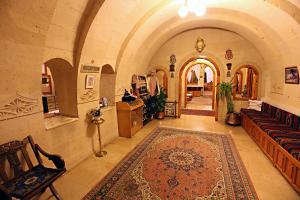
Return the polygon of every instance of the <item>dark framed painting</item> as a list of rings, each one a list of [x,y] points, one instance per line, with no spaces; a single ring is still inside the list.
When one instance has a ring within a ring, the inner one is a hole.
[[[285,68],[285,83],[288,84],[299,84],[299,72],[297,66],[292,66],[294,67],[289,67]]]

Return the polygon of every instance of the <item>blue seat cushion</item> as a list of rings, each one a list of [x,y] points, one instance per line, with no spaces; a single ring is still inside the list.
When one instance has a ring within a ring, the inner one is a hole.
[[[42,184],[49,181],[51,182],[55,178],[60,175],[62,171],[57,169],[46,168],[42,166],[38,165],[27,171],[21,176],[10,180],[3,184],[3,186],[7,188],[10,192],[12,196],[19,198],[21,198],[25,196],[29,193],[37,188]]]

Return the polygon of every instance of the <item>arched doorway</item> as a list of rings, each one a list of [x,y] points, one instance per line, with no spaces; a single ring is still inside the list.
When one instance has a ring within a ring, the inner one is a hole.
[[[179,75],[179,85],[178,108],[178,112],[179,118],[182,113],[183,109],[185,109],[187,105],[187,101],[190,96],[196,94],[196,96],[200,94],[201,95],[204,90],[204,84],[199,84],[199,82],[198,81],[196,85],[192,85],[196,83],[191,83],[191,69],[192,71],[194,67],[198,65],[206,66],[202,68],[204,73],[206,68],[210,69],[213,73],[212,83],[210,83],[211,91],[211,111],[213,112],[204,112],[201,111],[202,114],[206,115],[211,115],[211,113],[215,116],[215,119],[217,122],[218,118],[218,108],[217,87],[216,87],[220,82],[220,71],[216,63],[212,60],[208,58],[192,57],[194,58],[191,58],[183,64],[180,70]],[[196,88],[189,91],[188,90],[188,86],[190,86],[190,88]],[[200,78],[204,80],[204,75]],[[193,90],[197,91],[193,93]],[[196,112],[194,113],[198,113],[200,112]]]
[[[159,68],[156,68],[156,76],[157,76],[160,87],[161,88],[163,88],[164,89],[166,94],[168,95],[168,79],[167,72],[163,69]]]

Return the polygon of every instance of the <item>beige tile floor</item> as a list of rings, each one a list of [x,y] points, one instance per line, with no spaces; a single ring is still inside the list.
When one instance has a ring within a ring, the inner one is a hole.
[[[72,169],[68,170],[66,174],[58,180],[54,184],[64,200],[74,200],[81,199],[91,189],[129,152],[157,126],[164,126],[182,128],[196,130],[230,134],[235,142],[237,148],[253,183],[258,195],[261,200],[299,200],[300,196],[296,193],[278,171],[274,168],[272,164],[247,134],[242,127],[230,127],[221,122],[215,122],[213,117],[197,116],[191,116],[184,115],[179,119],[167,118],[163,120],[154,120],[148,124],[142,129],[131,139],[122,138],[118,138],[110,144],[105,147],[105,150],[108,151],[108,155],[103,158],[98,158],[93,155]],[[37,199],[54,199],[48,190]]]
[[[212,110],[212,91],[204,91],[204,96],[197,97],[193,97],[191,101],[187,101],[186,109],[204,110]]]

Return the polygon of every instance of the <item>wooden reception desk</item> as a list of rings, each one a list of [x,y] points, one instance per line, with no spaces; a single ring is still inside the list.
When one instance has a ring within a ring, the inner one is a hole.
[[[129,103],[127,102],[123,102],[121,101],[116,103],[117,109],[118,126],[119,132],[119,136],[123,137],[130,138],[139,130],[143,127],[143,108],[144,102],[139,98],[134,101]]]

